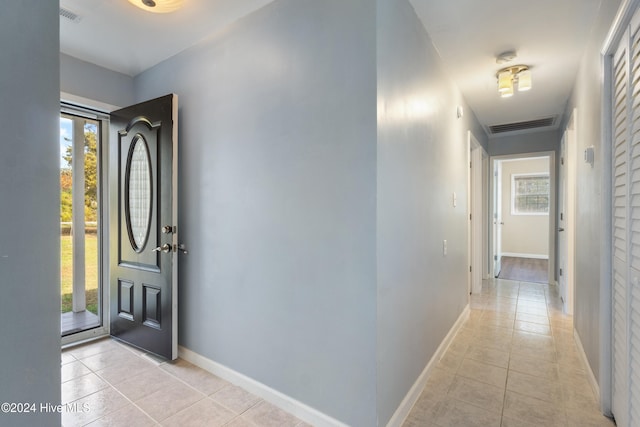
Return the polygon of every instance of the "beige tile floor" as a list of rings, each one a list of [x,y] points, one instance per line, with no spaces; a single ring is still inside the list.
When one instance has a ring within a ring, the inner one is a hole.
[[[62,393],[63,404],[70,403],[77,411],[62,412],[62,423],[64,427],[84,426],[138,427],[155,426],[175,426],[184,427],[197,426],[262,427],[310,427],[299,419],[250,393],[179,358],[176,362],[160,361],[131,347],[108,338],[85,345],[64,350],[61,357]]]
[[[481,294],[471,296],[471,316],[434,370],[419,400],[404,423],[405,427],[454,427],[613,426],[613,422],[600,414],[572,336],[572,318],[562,314],[559,299],[554,287],[531,283],[495,280],[485,283]],[[309,427],[305,423],[254,395],[185,361],[163,362],[114,340],[103,340],[62,351],[62,403],[75,403],[77,408],[88,408],[86,412],[63,412],[63,427],[84,426],[152,426]]]
[[[574,341],[572,318],[563,314],[556,288],[548,285],[502,280],[493,280],[485,283],[480,294],[471,296],[471,316],[456,336],[450,347],[434,369],[420,397],[405,422],[403,427],[464,427],[468,426],[491,427],[614,426],[613,422],[600,414]]]

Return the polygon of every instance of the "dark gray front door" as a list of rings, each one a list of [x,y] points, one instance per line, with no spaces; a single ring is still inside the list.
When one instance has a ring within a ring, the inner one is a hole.
[[[177,357],[177,266],[178,255],[177,224],[177,95],[169,95],[125,108],[111,113],[110,154],[110,334],[118,339],[171,360]]]

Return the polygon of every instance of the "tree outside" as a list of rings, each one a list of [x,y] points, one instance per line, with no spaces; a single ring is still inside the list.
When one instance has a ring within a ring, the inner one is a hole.
[[[85,222],[93,222],[97,221],[97,125],[94,123],[86,123],[84,127],[84,144],[85,200]],[[68,145],[65,153],[62,157],[67,164],[61,168],[60,175],[61,199],[61,222],[70,222],[72,218],[72,167],[73,163],[72,146]]]

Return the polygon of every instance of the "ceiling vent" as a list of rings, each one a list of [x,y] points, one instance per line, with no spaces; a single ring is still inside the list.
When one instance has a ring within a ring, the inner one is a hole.
[[[553,126],[557,117],[555,116],[549,117],[535,120],[496,125],[490,125],[489,130],[491,134],[495,134],[520,131]]]
[[[65,8],[61,7],[59,9],[59,16],[68,20],[72,22],[76,23],[80,22],[81,18],[80,16],[73,12]]]

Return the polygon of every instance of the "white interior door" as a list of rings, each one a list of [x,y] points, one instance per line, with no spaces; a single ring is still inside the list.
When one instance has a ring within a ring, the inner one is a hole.
[[[494,252],[493,256],[494,260],[493,276],[497,278],[501,270],[501,257],[502,227],[503,223],[502,206],[502,164],[500,160],[494,162],[494,210],[493,214],[494,222],[493,220],[494,228],[494,244],[493,246]]]
[[[637,83],[640,78],[640,14],[636,13],[632,18],[630,27],[623,37],[613,58],[612,81],[612,186],[611,190],[612,248],[612,410],[618,426],[640,426],[640,208],[640,125],[638,121],[640,114],[640,95],[637,90]]]
[[[482,173],[483,169],[483,156],[484,150],[469,131],[469,136],[471,149],[470,188],[471,203],[470,204],[470,222],[471,226],[470,235],[471,257],[471,293],[480,293],[482,286],[483,254],[483,235],[482,231],[483,225],[483,216],[482,212],[483,206],[483,177]]]
[[[558,280],[560,296],[564,305],[567,300],[567,285],[566,274],[567,256],[566,207],[566,189],[567,182],[566,175],[567,171],[566,160],[566,144],[567,136],[565,132],[561,141],[561,155],[559,169],[558,186],[559,190],[558,197],[559,210],[558,225]]]
[[[614,100],[613,123],[614,129],[613,136],[613,161],[612,216],[613,228],[612,232],[613,240],[612,244],[613,302],[613,340],[612,352],[613,370],[612,410],[618,425],[628,425],[628,385],[627,368],[628,364],[627,345],[627,263],[627,182],[628,178],[627,167],[627,161],[628,117],[626,111],[628,100],[628,33],[623,39],[614,58]]]

